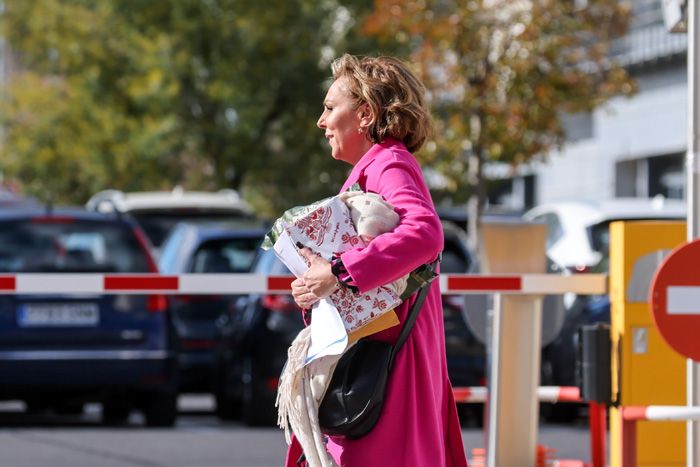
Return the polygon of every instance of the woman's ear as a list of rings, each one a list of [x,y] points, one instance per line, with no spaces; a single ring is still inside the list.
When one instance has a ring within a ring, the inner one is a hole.
[[[372,123],[373,119],[372,110],[368,103],[362,103],[358,109],[358,113],[362,127],[366,128]]]

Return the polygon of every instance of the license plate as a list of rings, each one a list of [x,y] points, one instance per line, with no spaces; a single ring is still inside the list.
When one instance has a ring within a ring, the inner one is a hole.
[[[99,306],[95,303],[34,303],[19,305],[17,317],[19,326],[23,327],[54,326],[58,327],[65,326],[96,326],[99,322]]]

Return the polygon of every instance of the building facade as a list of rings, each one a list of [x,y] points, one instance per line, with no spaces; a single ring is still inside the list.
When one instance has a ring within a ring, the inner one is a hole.
[[[637,82],[639,92],[631,98],[617,98],[592,113],[565,117],[567,141],[562,151],[550,153],[545,162],[520,168],[519,175],[511,179],[511,189],[506,195],[492,201],[517,210],[527,209],[534,204],[570,198],[602,199],[619,196],[648,197],[659,195],[674,198],[684,198],[684,163],[688,128],[687,117],[687,76],[686,65],[687,35],[683,33],[669,33],[665,27],[661,0],[636,0],[632,2],[633,16],[628,34],[616,42],[611,52],[614,59],[624,65]],[[493,173],[497,177],[497,169]]]

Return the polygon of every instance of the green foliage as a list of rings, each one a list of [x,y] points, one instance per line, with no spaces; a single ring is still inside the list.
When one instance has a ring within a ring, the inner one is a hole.
[[[556,0],[345,0],[117,0],[113,1],[69,0],[41,1],[5,0],[0,25],[13,54],[12,72],[0,102],[0,125],[3,129],[0,168],[4,176],[21,182],[28,193],[59,202],[83,203],[96,190],[110,188],[129,190],[166,189],[178,184],[190,189],[236,188],[262,212],[273,217],[294,204],[306,204],[335,192],[349,167],[332,160],[322,134],[315,126],[329,74],[329,61],[340,53],[395,54],[412,59],[428,86],[435,117],[437,137],[418,156],[447,179],[445,194],[456,199],[468,192],[467,183],[482,188],[481,163],[486,159],[516,164],[541,156],[563,143],[562,112],[589,111],[616,95],[632,93],[634,87],[625,72],[605,58],[610,39],[624,32],[628,15],[624,4],[614,0],[588,0],[587,8],[574,9],[575,2]]]
[[[345,38],[342,17],[348,13],[333,0],[267,0],[263,6],[256,0],[138,0],[103,2],[84,0],[41,1],[7,0],[0,22],[17,62],[1,103],[0,125],[5,127],[5,143],[0,150],[0,169],[6,176],[20,180],[29,193],[59,201],[82,203],[93,191],[110,187],[127,190],[168,188],[181,183],[185,188],[212,189],[226,187],[238,189],[265,213],[272,215],[294,203],[307,203],[336,191],[346,169],[332,160],[315,122],[321,107],[331,48]]]

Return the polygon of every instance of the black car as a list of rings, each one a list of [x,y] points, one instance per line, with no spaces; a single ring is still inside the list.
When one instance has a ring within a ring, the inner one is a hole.
[[[217,380],[215,390],[218,415],[225,419],[241,417],[245,423],[253,425],[273,425],[276,420],[275,400],[279,377],[287,357],[287,349],[303,326],[301,311],[289,294],[250,294],[239,298],[219,323],[220,338],[217,356]],[[448,371],[454,385],[472,385],[483,382],[485,363],[485,351],[467,327],[462,316],[463,296],[443,296],[444,320],[447,354]],[[471,272],[472,258],[466,246],[463,231],[451,224],[444,221],[445,246],[441,268],[444,273],[460,273]],[[287,268],[277,259],[273,250],[261,251],[252,268],[252,273],[264,275],[289,275]]]
[[[249,294],[238,298],[219,322],[219,343],[217,351],[217,378],[215,388],[218,415],[224,419],[241,418],[247,425],[273,425],[276,420],[275,399],[280,373],[286,361],[288,347],[304,325],[301,311],[290,294]],[[289,270],[277,258],[273,250],[260,250],[250,272],[263,275],[290,275]]]
[[[107,423],[124,423],[133,407],[142,410],[149,426],[172,426],[176,420],[177,384],[176,358],[166,299],[161,295],[56,294],[0,294],[0,399],[22,399],[30,410],[52,409],[61,412],[81,412],[84,402],[101,401],[103,421]],[[91,213],[75,209],[33,208],[4,208],[0,213],[0,273],[156,273],[157,269],[145,236],[135,222],[126,217]]]
[[[448,372],[451,382],[454,387],[485,385],[486,352],[484,346],[471,331],[464,318],[466,302],[464,295],[442,295]],[[463,231],[450,222],[443,221],[444,243],[441,265],[441,273],[448,274],[455,274],[474,273],[476,266],[473,256],[466,246],[466,239]]]
[[[200,224],[196,223],[181,223],[176,226],[163,245],[159,261],[159,272],[170,275],[200,273],[209,274],[248,273],[257,249],[266,231],[259,223],[237,222]],[[174,295],[168,297],[173,323],[178,337],[180,380],[180,392],[211,392],[213,379],[215,347],[217,332],[216,323],[227,311],[237,295]]]

